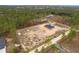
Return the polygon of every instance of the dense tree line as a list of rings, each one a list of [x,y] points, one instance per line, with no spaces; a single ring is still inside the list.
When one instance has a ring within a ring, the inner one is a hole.
[[[13,29],[14,30],[18,27],[23,26],[23,25],[28,23],[31,22],[35,21],[35,18],[37,21],[37,19],[47,16],[49,14],[53,14],[62,16],[67,20],[68,20],[69,23],[73,26],[73,25],[78,27],[79,23],[78,24],[79,20],[79,9],[74,9],[60,8],[52,8],[42,9],[38,9],[24,8],[11,8],[13,9],[9,8],[0,8],[0,33],[2,33],[8,31],[12,31],[13,33]]]
[[[37,19],[45,16],[46,15],[46,11],[45,10],[41,10],[40,8],[40,10],[34,9],[23,9],[19,8],[21,9],[16,9],[15,7],[15,9],[1,8],[0,11],[0,33],[8,31],[10,31],[10,29],[16,28],[20,26],[24,26],[23,25],[28,23],[34,21],[34,19]]]

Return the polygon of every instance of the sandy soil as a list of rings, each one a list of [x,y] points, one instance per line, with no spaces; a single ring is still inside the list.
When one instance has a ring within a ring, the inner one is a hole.
[[[76,33],[76,37],[73,39],[74,40],[69,42],[67,41],[66,40],[62,42],[61,40],[59,43],[59,44],[69,51],[71,53],[79,53],[79,33]]]
[[[58,31],[61,31],[63,29],[61,27],[57,26],[53,27],[55,28],[50,29],[44,26],[48,23],[43,23],[45,24],[42,24],[30,27],[18,30],[17,33],[18,34],[19,33],[21,34],[17,36],[21,43],[24,48],[30,49],[37,45],[39,45],[39,44],[44,42],[45,40],[46,42],[46,37],[53,35]]]

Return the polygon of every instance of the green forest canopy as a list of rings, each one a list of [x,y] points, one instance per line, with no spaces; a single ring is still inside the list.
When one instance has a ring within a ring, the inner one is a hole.
[[[42,9],[38,9],[24,8],[11,8],[13,9],[9,8],[0,8],[0,33],[3,33],[7,31],[13,31],[14,30],[18,27],[23,26],[23,24],[25,24],[29,23],[29,22],[34,20],[35,19],[36,19],[47,16],[49,14],[53,14],[57,15],[64,16],[65,19],[69,21],[68,22],[72,25],[76,26],[77,25],[78,27],[79,23],[79,9],[75,10],[77,9],[71,9],[61,8],[63,9],[59,8],[52,8]]]

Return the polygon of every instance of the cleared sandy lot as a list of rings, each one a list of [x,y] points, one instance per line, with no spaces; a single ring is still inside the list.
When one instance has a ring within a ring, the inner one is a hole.
[[[17,36],[20,41],[20,43],[25,50],[30,49],[31,49],[36,46],[37,46],[42,43],[46,41],[47,39],[46,38],[50,36],[55,36],[53,35],[57,36],[55,34],[64,30],[66,29],[62,27],[60,27],[55,25],[55,27],[51,29],[50,29],[44,26],[48,24],[49,23],[43,23],[45,24],[41,24],[34,26],[25,28],[18,30],[17,31]],[[54,24],[54,23],[53,22],[53,24]],[[18,34],[19,34],[19,35],[18,36]]]

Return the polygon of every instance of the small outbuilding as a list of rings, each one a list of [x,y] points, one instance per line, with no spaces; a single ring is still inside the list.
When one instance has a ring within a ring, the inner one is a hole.
[[[48,29],[54,28],[54,24],[51,23],[50,19],[52,19],[54,15],[50,14],[52,15],[48,15],[46,18],[46,19],[48,23],[46,26],[46,27],[50,28]]]

